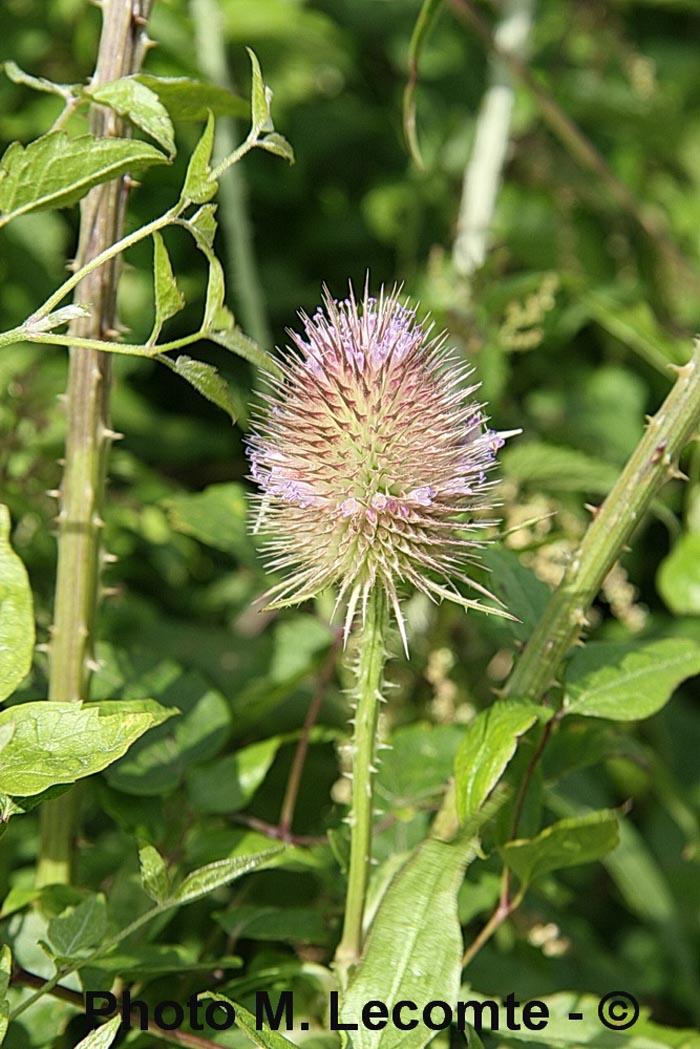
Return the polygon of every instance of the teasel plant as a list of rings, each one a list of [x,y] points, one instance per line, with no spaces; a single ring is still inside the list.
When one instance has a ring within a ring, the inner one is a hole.
[[[446,335],[435,335],[432,324],[418,320],[415,308],[403,300],[399,288],[371,297],[367,284],[359,302],[351,285],[346,300],[336,301],[326,288],[323,305],[311,316],[301,313],[302,332],[289,331],[291,342],[276,374],[270,376],[249,444],[252,478],[257,484],[255,529],[261,534],[269,569],[282,577],[264,596],[272,609],[296,604],[330,589],[336,592],[334,615],[342,612],[344,643],[357,621],[356,691],[353,723],[349,872],[343,931],[334,961],[342,982],[362,956],[363,922],[371,862],[373,802],[372,778],[376,768],[378,714],[384,697],[383,672],[387,656],[386,636],[390,618],[396,622],[406,655],[410,654],[402,598],[413,589],[436,601],[449,600],[465,608],[512,618],[493,595],[468,574],[495,523],[482,515],[492,505],[492,468],[504,439],[520,431],[499,433],[488,428],[484,406],[475,397],[479,385],[470,384],[471,369],[448,348]]]

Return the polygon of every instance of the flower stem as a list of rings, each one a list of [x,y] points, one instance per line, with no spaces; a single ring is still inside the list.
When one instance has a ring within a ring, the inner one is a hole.
[[[386,613],[386,599],[382,589],[376,586],[369,597],[359,644],[359,655],[357,701],[354,724],[353,750],[352,793],[350,820],[351,830],[350,860],[343,932],[335,957],[335,964],[342,979],[350,966],[359,960],[362,949],[362,929],[371,861],[371,846],[373,811],[373,776],[383,666],[386,658],[384,640]]]
[[[74,344],[70,352],[67,398],[67,424],[65,462],[58,519],[58,564],[50,656],[49,701],[86,701],[93,662],[94,626],[98,595],[104,483],[108,451],[112,435],[109,424],[110,355]],[[145,47],[144,21],[150,4],[103,0],[103,25],[93,87],[138,71]],[[77,270],[118,241],[123,224],[128,182],[120,179],[92,189],[82,202]],[[70,879],[72,837],[76,819],[76,797],[73,791],[42,806],[40,849],[36,884],[67,883]],[[75,301],[91,303],[91,314],[74,322],[70,334],[79,339],[102,339],[115,325],[117,273],[116,260],[83,276],[76,288]],[[92,107],[89,128],[96,137],[112,136],[125,130],[116,114],[101,107]]]
[[[676,382],[658,412],[649,421],[644,435],[605,501],[595,512],[594,518],[518,661],[506,687],[507,694],[515,699],[539,701],[555,679],[567,652],[575,643],[586,623],[586,615],[605,578],[627,544],[634,530],[662,486],[672,477],[680,477],[677,466],[679,456],[696,431],[700,420],[700,341],[696,341],[693,357],[682,367],[671,366],[677,375]]]

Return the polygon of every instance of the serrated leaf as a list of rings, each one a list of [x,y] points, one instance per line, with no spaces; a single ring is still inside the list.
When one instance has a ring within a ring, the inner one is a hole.
[[[200,492],[184,492],[168,498],[165,503],[171,525],[175,530],[194,537],[199,541],[238,558],[248,563],[254,563],[255,549],[247,527],[247,505],[245,488],[235,481],[208,486]]]
[[[0,946],[0,1045],[4,1039],[7,1030],[9,1019],[9,1001],[7,997],[7,992],[12,972],[12,957],[10,949],[5,943]]]
[[[463,943],[457,908],[457,894],[467,865],[475,856],[475,843],[466,839],[449,843],[427,838],[416,850],[395,876],[381,901],[367,938],[362,958],[353,974],[340,1006],[341,1021],[356,1023],[366,1002],[377,998],[390,1009],[400,1000],[424,1002],[439,998],[455,1005],[459,994]],[[372,1031],[361,1025],[352,1035],[353,1049],[421,1049],[429,1039],[428,1031],[419,1024],[413,1031],[400,1031],[390,1024],[381,1031]]]
[[[74,1049],[109,1049],[116,1037],[122,1022],[122,1018],[120,1012],[104,1024],[89,1032],[87,1036],[76,1045]]]
[[[229,883],[268,862],[285,850],[281,845],[256,854],[220,860],[202,867],[188,875],[170,899],[175,904],[184,904],[200,898],[220,887]]]
[[[175,153],[174,131],[168,112],[156,93],[134,77],[125,77],[84,92],[94,101],[109,107],[150,136],[172,157]]]
[[[190,158],[181,195],[181,199],[200,204],[205,203],[214,197],[218,189],[218,183],[210,179],[210,163],[214,140],[214,134],[215,124],[213,114],[209,112],[205,129]]]
[[[700,673],[700,645],[689,639],[664,639],[647,643],[620,643],[590,642],[573,656],[566,671],[565,702],[569,712],[591,717],[604,717],[623,722],[649,717],[664,706],[680,683],[687,678]]]
[[[272,130],[270,123],[270,94],[264,83],[259,62],[252,49],[246,48],[251,62],[252,72],[251,95],[251,117],[253,130],[256,134],[262,130]]]
[[[12,82],[26,86],[43,93],[55,94],[68,101],[82,89],[80,84],[59,84],[42,77],[36,77],[25,72],[13,61],[6,61],[3,68],[6,75]]]
[[[177,285],[173,272],[168,252],[161,235],[157,232],[153,233],[154,246],[154,273],[155,315],[154,328],[147,343],[152,346],[156,341],[164,323],[179,312],[185,306],[185,300]]]
[[[28,577],[22,562],[10,545],[10,518],[8,508],[0,503],[0,702],[11,695],[30,670],[34,645],[35,633],[32,596]]]
[[[279,156],[285,159],[291,164],[295,164],[295,157],[293,148],[284,136],[276,132],[272,132],[257,141],[257,146],[269,152]]]
[[[457,808],[461,821],[469,819],[477,813],[498,783],[517,748],[518,740],[543,714],[543,708],[529,704],[514,704],[510,700],[499,701],[480,713],[467,727],[455,759],[455,784]]]
[[[552,871],[597,860],[617,846],[619,834],[617,814],[608,809],[580,816],[562,820],[548,827],[534,838],[513,840],[499,849],[506,864],[519,878],[523,886],[527,886],[534,880]]]
[[[165,862],[155,847],[147,844],[139,849],[139,860],[142,886],[149,897],[159,904],[163,903],[168,898],[170,891],[170,881]]]
[[[103,894],[93,894],[77,905],[69,907],[59,915],[51,919],[48,924],[47,934],[52,956],[62,960],[77,959],[92,951],[104,938],[107,926],[106,904]]]
[[[202,330],[207,333],[213,330],[227,330],[233,326],[233,316],[225,305],[225,285],[223,269],[219,261],[210,249],[208,253],[209,267],[206,298]]]
[[[62,130],[48,134],[24,147],[16,141],[9,146],[0,162],[0,226],[29,211],[64,208],[78,201],[94,186],[113,179],[129,171],[168,162],[163,153],[149,144],[135,140],[112,138],[96,139],[89,135],[70,137]]]
[[[175,122],[190,122],[206,120],[210,112],[215,116],[231,116],[244,119],[249,116],[250,106],[244,99],[225,88],[209,83],[185,77],[162,77],[142,73],[137,75],[136,79],[154,92],[165,106]]]
[[[276,374],[281,374],[280,369],[273,357],[253,340],[242,332],[240,328],[233,327],[223,331],[209,331],[208,336],[211,340],[243,358],[262,370]]]
[[[195,360],[185,355],[178,356],[174,361],[163,355],[158,355],[157,359],[164,364],[194,387],[201,395],[225,411],[235,424],[237,416],[237,410],[229,386],[213,366],[203,362]]]
[[[658,592],[669,609],[677,615],[700,615],[700,533],[691,533],[682,536],[673,546],[670,552],[661,563],[656,580]]]
[[[0,754],[0,791],[12,795],[35,795],[56,784],[70,783],[101,770],[125,753],[131,744],[150,728],[160,723],[175,713],[150,700],[130,701],[88,703],[30,702],[8,708],[0,713],[0,726],[14,721],[16,731],[11,741]]]
[[[274,736],[267,739],[253,743],[205,767],[193,770],[188,781],[188,796],[193,807],[200,812],[219,813],[236,812],[245,806],[262,783],[280,747],[286,740],[281,736]]]

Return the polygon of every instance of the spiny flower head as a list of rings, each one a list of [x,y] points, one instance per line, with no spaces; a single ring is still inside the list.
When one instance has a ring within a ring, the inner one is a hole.
[[[304,333],[288,332],[293,343],[277,377],[269,377],[269,391],[249,445],[253,479],[259,484],[257,527],[266,539],[270,568],[287,576],[266,594],[275,607],[302,601],[331,586],[337,587],[337,603],[346,602],[345,631],[346,637],[359,605],[364,609],[373,587],[383,587],[396,618],[406,648],[405,626],[399,599],[406,586],[412,586],[434,599],[448,598],[467,607],[486,607],[459,594],[453,581],[465,582],[486,596],[492,596],[463,573],[480,543],[463,532],[488,523],[470,521],[474,511],[485,507],[492,483],[487,476],[505,436],[488,429],[482,406],[471,397],[478,387],[464,385],[470,371],[445,349],[445,336],[431,337],[432,327],[417,322],[415,310],[400,301],[397,290],[376,300],[367,293],[358,305],[351,287],[349,298],[339,303],[324,292],[324,305],[311,317],[300,313]]]

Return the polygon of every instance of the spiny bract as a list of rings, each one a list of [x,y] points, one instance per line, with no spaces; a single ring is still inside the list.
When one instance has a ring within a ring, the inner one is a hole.
[[[445,349],[445,336],[431,337],[431,328],[417,322],[415,310],[399,301],[398,292],[357,302],[351,286],[349,298],[339,303],[324,290],[324,303],[311,318],[301,312],[303,334],[289,331],[293,343],[277,377],[269,376],[269,391],[249,445],[253,479],[259,484],[257,529],[266,537],[270,569],[288,574],[266,594],[274,607],[300,602],[333,585],[338,589],[337,605],[346,600],[345,631],[346,637],[359,603],[364,608],[372,588],[382,586],[392,607],[406,647],[405,625],[398,598],[407,583],[433,598],[447,598],[468,607],[485,607],[460,595],[451,581],[458,580],[491,597],[462,571],[481,543],[463,534],[473,511],[482,508],[491,486],[486,476],[506,435],[487,430],[483,407],[471,398],[478,386],[464,386],[470,371]]]

